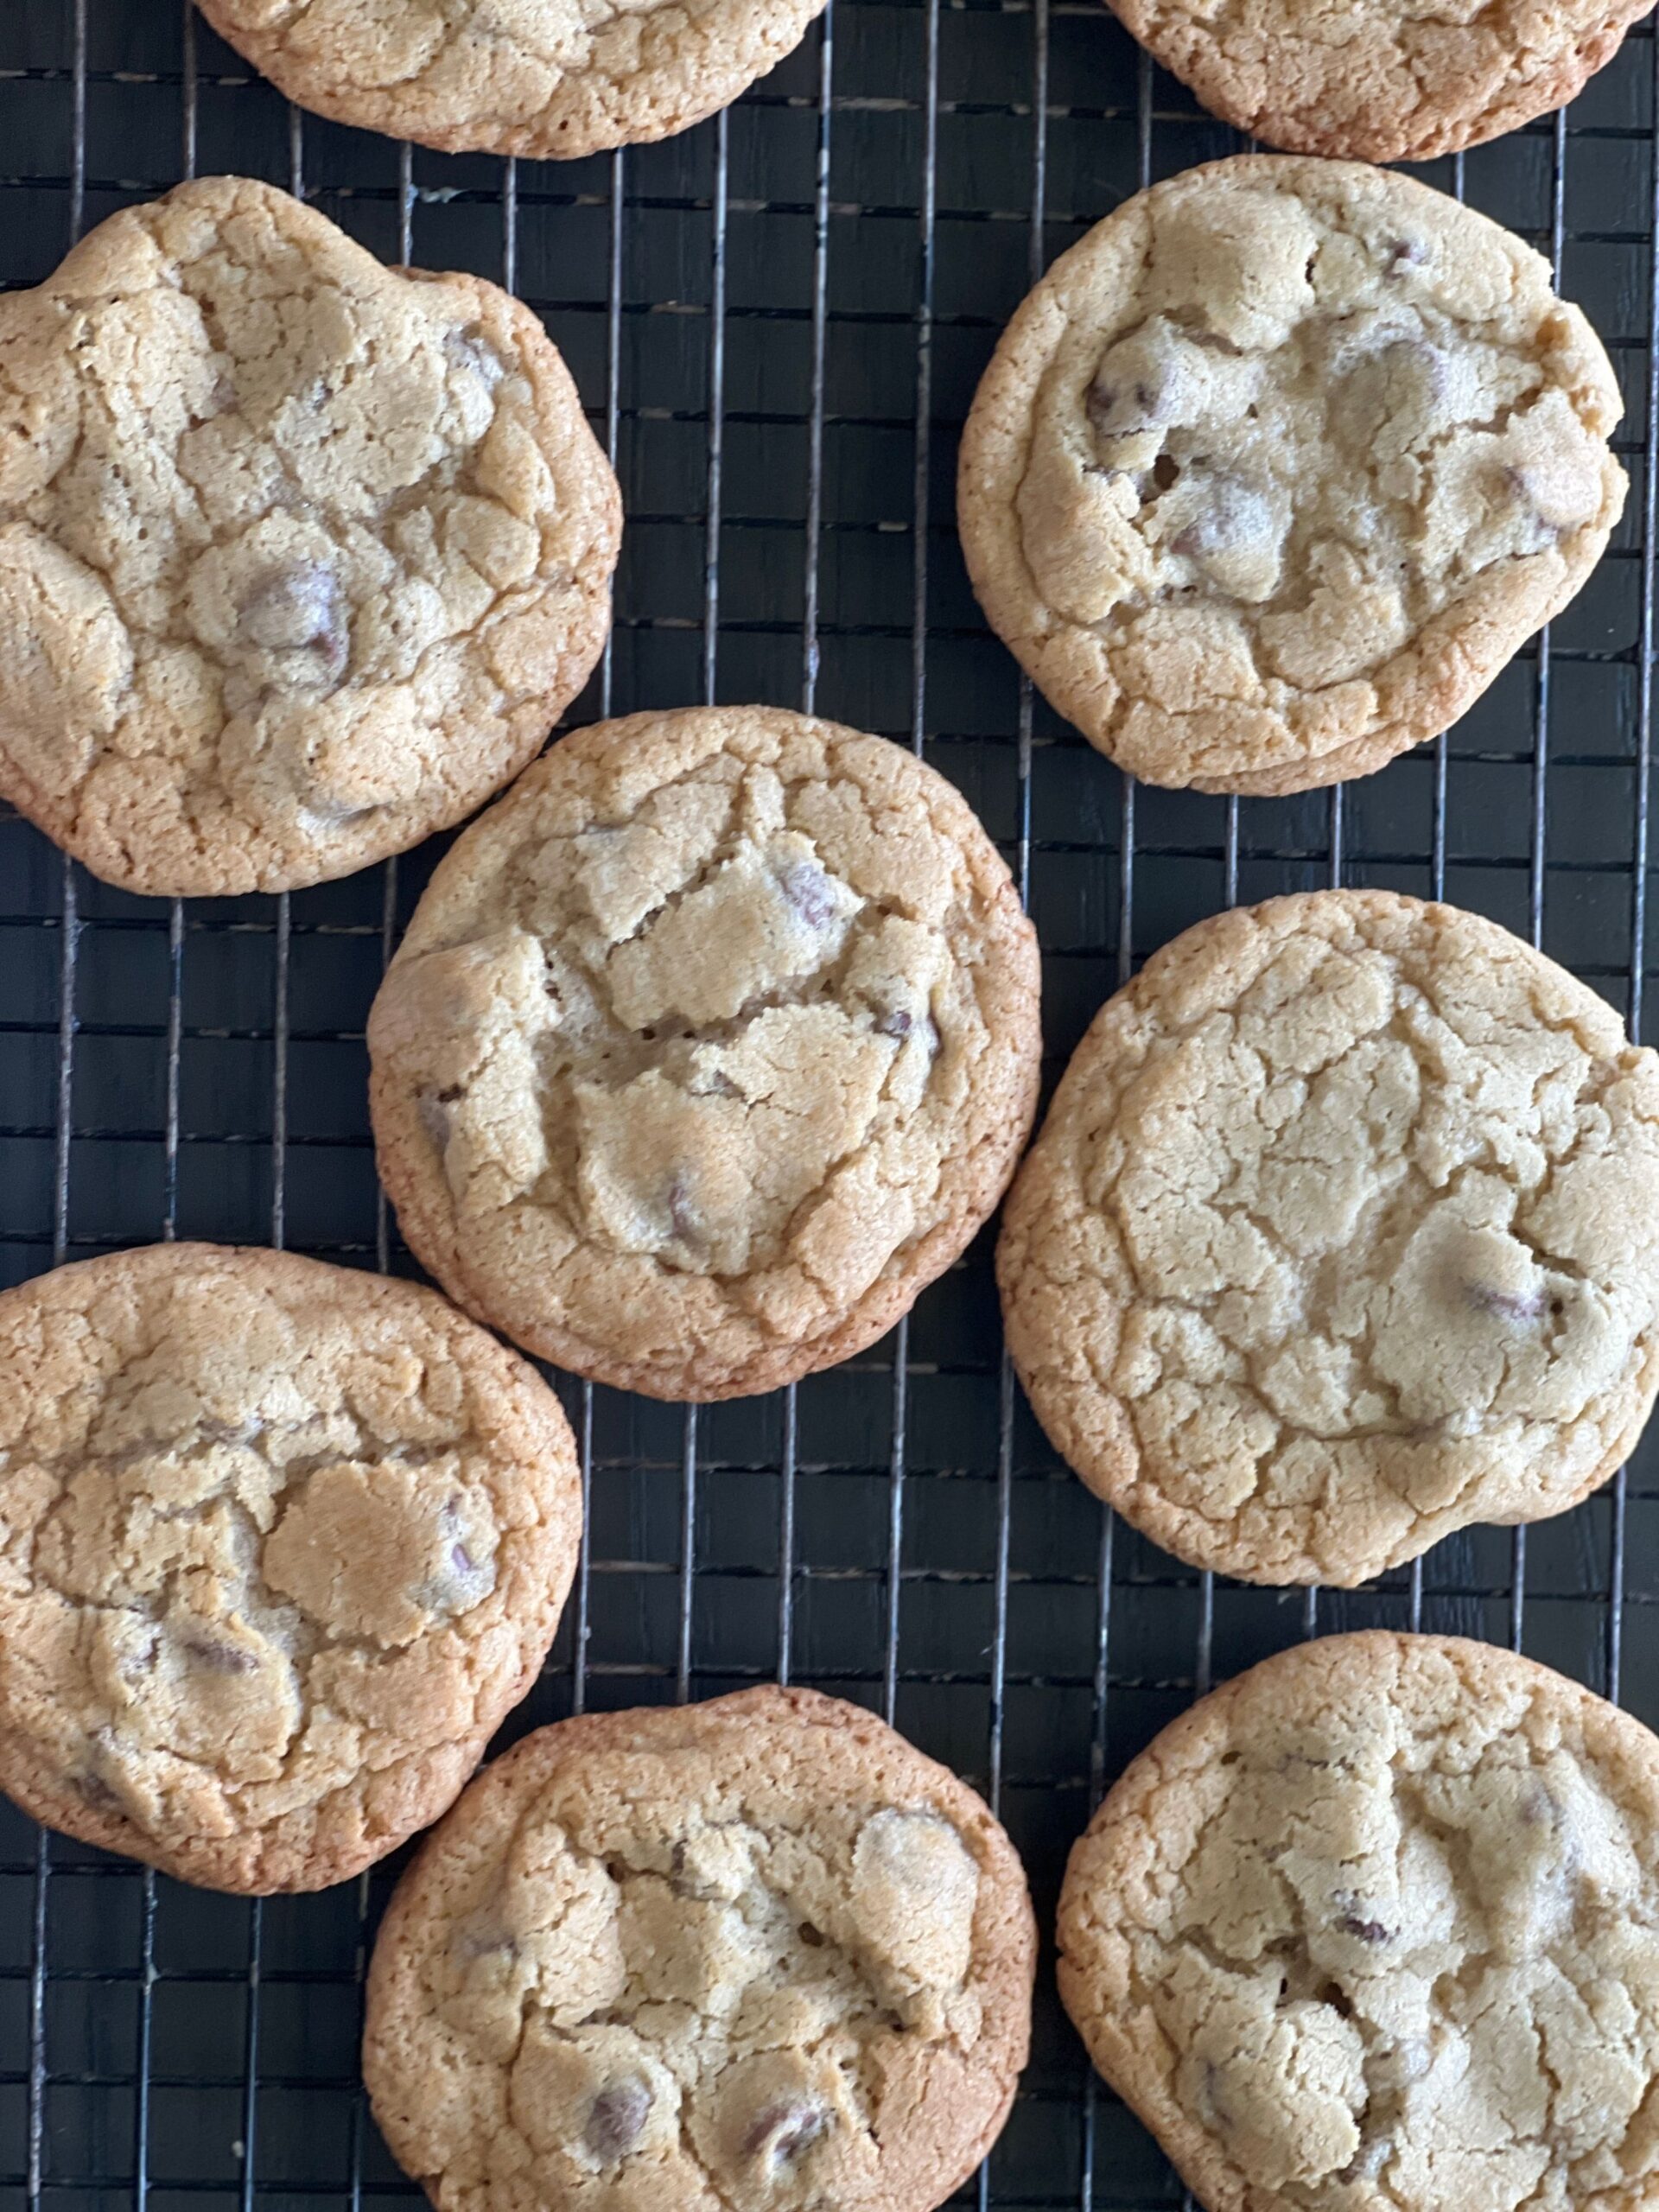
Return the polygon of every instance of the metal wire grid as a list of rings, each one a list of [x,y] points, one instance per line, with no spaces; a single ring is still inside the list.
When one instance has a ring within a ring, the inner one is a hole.
[[[270,95],[246,143],[214,124],[214,166],[258,166],[403,258],[457,258],[429,236],[438,210],[493,211],[496,276],[518,289],[527,238],[542,275],[579,219],[602,224],[601,345],[583,351],[569,301],[535,299],[576,363],[629,498],[618,632],[578,720],[656,699],[770,696],[884,728],[962,780],[1001,838],[1042,925],[1056,1058],[1139,953],[1214,906],[1320,881],[1386,880],[1493,911],[1598,982],[1643,1034],[1659,391],[1651,38],[1642,34],[1566,118],[1449,165],[1436,179],[1538,237],[1612,343],[1632,401],[1632,521],[1586,599],[1452,737],[1367,784],[1295,802],[1213,802],[1138,791],[1076,742],[984,648],[950,531],[949,461],[963,398],[1005,314],[1054,250],[1131,188],[1230,145],[1086,1],[832,0],[819,30],[772,84],[697,134],[687,181],[654,149],[564,171],[432,158],[286,115],[281,159],[269,145]],[[515,1728],[569,1711],[798,1675],[868,1700],[979,1781],[1008,1819],[1045,1901],[1067,1844],[1111,1771],[1196,1690],[1294,1636],[1378,1619],[1465,1629],[1535,1650],[1607,1689],[1659,1714],[1659,1657],[1639,1526],[1654,1498],[1639,1479],[1545,1529],[1460,1537],[1374,1593],[1279,1597],[1184,1573],[1088,1501],[1030,1425],[996,1336],[982,1246],[865,1361],[750,1407],[676,1413],[566,1386],[592,1512],[561,1649]],[[321,1137],[307,1116],[321,1047],[360,1048],[360,1020],[293,1019],[317,994],[312,954],[382,968],[429,860],[417,855],[334,892],[187,910],[115,898],[15,823],[0,824],[0,913],[16,987],[0,1000],[0,1239],[12,1277],[107,1244],[184,1233],[263,1237],[383,1268],[406,1266],[378,1191],[364,1195],[362,1120]],[[0,2212],[133,2204],[319,2205],[403,2194],[357,2094],[353,2051],[365,1953],[388,1872],[322,1898],[230,1904],[67,1845],[10,1815],[0,1827]],[[195,172],[209,111],[245,75],[183,8],[159,67],[149,0],[12,0],[0,23],[0,278],[35,279],[93,213]],[[967,2196],[1006,2205],[1154,2206],[1181,2201],[1169,2172],[1089,2070],[1044,1990],[1033,2067],[1003,2145]],[[784,216],[797,226],[785,308],[730,298],[734,223]],[[910,408],[846,404],[848,358],[899,335]],[[837,302],[836,273],[865,250],[906,236],[898,303]],[[664,422],[698,438],[700,500],[665,511],[648,431]],[[798,552],[799,601],[785,619],[737,552],[783,532]],[[653,405],[634,334],[668,347],[667,317],[700,334],[670,406]],[[793,191],[734,195],[769,136],[794,146]],[[671,276],[702,265],[703,297],[683,306],[636,241],[666,219]],[[1023,194],[1008,207],[1009,164],[964,145],[977,124],[1022,138]],[[874,610],[861,569],[898,597],[892,538],[908,547],[908,620]],[[176,163],[149,160],[156,96],[177,97]],[[673,564],[635,554],[657,529],[696,562],[690,607]],[[313,1188],[317,1160],[350,1184],[345,1230]],[[879,519],[849,513],[839,479],[880,482]],[[236,1061],[251,1045],[269,1077],[263,1116]],[[118,1048],[161,1045],[159,1088]],[[748,404],[730,399],[730,346],[741,338]],[[1007,73],[982,96],[968,40]],[[798,514],[778,500],[779,467],[804,480]],[[896,117],[892,143],[844,141]]]

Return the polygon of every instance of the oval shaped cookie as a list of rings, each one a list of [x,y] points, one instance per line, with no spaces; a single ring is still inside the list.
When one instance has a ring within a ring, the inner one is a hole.
[[[1526,1522],[1567,1510],[1612,1473],[1636,1440],[1659,1389],[1659,1056],[1630,1046],[1606,1002],[1503,929],[1460,911],[1383,893],[1330,891],[1223,913],[1179,937],[1103,1007],[1077,1049],[1010,1198],[997,1262],[1009,1348],[1039,1421],[1085,1482],[1177,1557],[1254,1581],[1354,1584],[1408,1560],[1470,1522]]]
[[[478,150],[538,158],[566,158],[672,136],[724,108],[796,47],[825,0],[605,0],[573,6],[572,0],[201,0],[211,25],[292,100],[332,119],[451,151]]]
[[[37,1820],[209,1888],[251,1892],[319,1889],[360,1872],[448,1808],[501,1719],[530,1688],[550,1643],[575,1567],[582,1493],[571,1434],[556,1398],[531,1370],[428,1290],[277,1252],[175,1243],[72,1264],[0,1296],[0,1785]]]
[[[1510,9],[1441,11],[1395,0],[1337,14],[1291,7],[1281,0],[1227,0],[1213,10],[1188,0],[1110,0],[1114,11],[1160,64],[1185,83],[1211,112],[1268,145],[1294,152],[1378,162],[1421,162],[1490,141],[1567,103],[1616,54],[1628,29],[1651,11],[1652,0],[1527,0]]]
[[[1039,1050],[1037,947],[1005,865],[957,791],[890,742],[777,709],[748,707],[640,715],[567,736],[455,844],[423,896],[370,1015],[371,1104],[381,1172],[410,1246],[457,1300],[541,1356],[604,1382],[659,1396],[703,1400],[771,1389],[850,1355],[881,1335],[964,1247],[1002,1194],[1033,1114]]]
[[[929,2212],[969,2175],[1001,2129],[1027,2052],[1036,1936],[1021,1868],[1007,1837],[975,1793],[862,1709],[810,1692],[766,1687],[691,1707],[588,1715],[531,1734],[472,1784],[402,1882],[380,1929],[369,1978],[363,2071],[377,2120],[393,2154],[443,2212],[570,2212],[588,2204],[725,2212],[834,2205],[839,2212]]]
[[[1544,260],[1485,218],[1408,178],[1357,165],[1249,156],[1196,168],[1133,197],[1055,264],[1012,319],[979,388],[961,448],[959,519],[963,551],[985,615],[1053,705],[1113,760],[1153,784],[1238,792],[1291,792],[1370,772],[1455,721],[1526,639],[1573,596],[1599,557],[1623,505],[1626,480],[1606,442],[1622,411],[1611,367],[1584,317],[1554,296]]]
[[[1209,2212],[1637,2212],[1659,2188],[1659,1741],[1634,1719],[1551,1669],[1482,1643],[1381,1632],[1332,1637],[1282,1652],[1197,1704],[1128,1767],[1072,1852],[1058,1916],[1060,1993],[1097,2067],[1152,2130]]]
[[[111,217],[39,289],[0,298],[0,791],[96,874],[131,891],[200,896],[293,888],[355,871],[461,819],[526,763],[599,657],[621,528],[618,489],[563,360],[529,309],[480,278],[388,270],[318,213],[261,182],[217,177]]]

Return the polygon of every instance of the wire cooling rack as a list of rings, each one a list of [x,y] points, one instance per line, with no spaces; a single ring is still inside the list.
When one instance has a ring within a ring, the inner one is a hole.
[[[1046,711],[979,620],[955,543],[951,480],[957,430],[998,327],[1046,261],[1137,186],[1237,145],[1140,56],[1096,0],[835,0],[798,54],[731,112],[668,144],[564,166],[438,156],[300,117],[173,0],[0,0],[0,283],[38,282],[86,226],[194,172],[240,168],[298,190],[382,256],[505,280],[546,317],[620,468],[629,515],[611,651],[572,719],[709,698],[804,705],[912,745],[963,787],[1012,861],[1042,932],[1051,1078],[1102,999],[1156,944],[1227,902],[1344,880],[1445,895],[1516,928],[1590,980],[1650,1037],[1645,922],[1655,634],[1655,42],[1644,29],[1563,117],[1423,173],[1535,240],[1594,321],[1622,374],[1632,499],[1616,543],[1583,595],[1447,738],[1346,789],[1244,804],[1135,788]],[[1049,1451],[1010,1380],[985,1238],[861,1359],[777,1396],[690,1412],[560,1382],[582,1444],[590,1534],[554,1659],[507,1734],[579,1709],[711,1694],[755,1679],[805,1680],[874,1706],[992,1796],[1025,1855],[1046,1917],[1066,1851],[1107,1778],[1200,1688],[1305,1634],[1378,1623],[1454,1630],[1522,1647],[1659,1720],[1659,1505],[1650,1453],[1579,1511],[1526,1532],[1470,1531],[1363,1593],[1274,1593],[1188,1573],[1105,1514]],[[0,817],[0,1265],[12,1281],[66,1258],[174,1235],[283,1243],[355,1266],[410,1268],[376,1184],[365,1115],[364,1016],[385,961],[439,848],[295,897],[168,904],[112,893],[10,817]],[[196,1892],[42,1833],[0,1803],[0,2212],[358,2212],[364,2198],[417,2200],[379,2145],[357,2088],[355,2050],[365,1951],[396,1866],[321,1897],[248,1902]],[[1032,2067],[1004,2141],[963,2201],[1012,2207],[1179,2207],[1180,2190],[1141,2130],[1088,2072],[1044,1967]]]

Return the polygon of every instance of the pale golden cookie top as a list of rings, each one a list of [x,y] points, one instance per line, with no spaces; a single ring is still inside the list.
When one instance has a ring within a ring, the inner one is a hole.
[[[729,709],[641,715],[567,737],[462,839],[433,879],[372,1012],[372,1105],[384,1174],[410,1244],[460,1300],[549,1358],[660,1395],[715,1396],[770,1387],[871,1341],[956,1254],[1001,1193],[1033,1113],[1038,1047],[1036,944],[1004,864],[955,789],[896,745],[776,709]]]
[[[203,0],[203,11],[215,29],[292,99],[339,120],[443,148],[558,159],[666,137],[726,106],[797,45],[825,0]]]
[[[349,872],[459,819],[524,764],[598,657],[620,526],[617,487],[562,361],[531,313],[482,279],[389,271],[322,217],[266,184],[222,177],[189,184],[100,226],[38,289],[0,300],[0,790],[98,874],[134,890],[192,894],[290,887]]]
[[[533,1735],[469,1789],[404,1881],[379,1935],[371,1979],[364,2069],[377,2118],[394,2153],[446,2212],[639,2212],[672,2206],[675,2212],[926,2212],[976,2165],[1010,2104],[1027,2039],[1035,1935],[1018,1859],[981,1800],[866,1713],[815,1694],[764,1688],[688,1709],[595,1715]]]
[[[1295,152],[1376,162],[1424,161],[1492,139],[1567,103],[1616,53],[1629,26],[1649,12],[1653,0],[1518,0],[1503,9],[1477,0],[1373,0],[1362,8],[1338,6],[1330,0],[1111,0],[1115,11],[1161,64],[1189,84],[1209,109],[1266,144]]]
[[[1659,1743],[1635,1720],[1548,1669],[1488,1645],[1445,1638],[1375,1634],[1328,1638],[1283,1653],[1194,1707],[1128,1769],[1074,1851],[1058,1914],[1061,1992],[1098,2065],[1156,2133],[1205,2207],[1236,2212],[1639,2212],[1659,2186]]]
[[[963,444],[960,512],[964,550],[985,612],[1056,706],[1114,759],[1154,783],[1240,791],[1292,791],[1369,770],[1452,721],[1593,567],[1622,505],[1625,479],[1605,442],[1621,412],[1611,367],[1582,315],[1554,297],[1544,261],[1485,218],[1411,180],[1354,165],[1255,156],[1215,163],[1137,194],[1057,263],[1014,316],[982,381]]]
[[[1503,929],[1457,910],[1379,893],[1327,891],[1225,913],[1179,937],[1103,1008],[1077,1052],[1009,1202],[998,1262],[1011,1351],[1040,1420],[1077,1470],[1158,1541],[1187,1560],[1255,1580],[1353,1583],[1405,1560],[1471,1521],[1526,1521],[1565,1510],[1611,1473],[1634,1441],[1659,1386],[1659,1057],[1630,1046],[1606,1002]]]
[[[580,1522],[580,1489],[568,1424],[534,1372],[429,1291],[277,1253],[178,1243],[63,1268],[0,1299],[0,1783],[39,1818],[213,1887],[309,1889],[346,1878],[442,1812],[545,1656],[570,1578]]]

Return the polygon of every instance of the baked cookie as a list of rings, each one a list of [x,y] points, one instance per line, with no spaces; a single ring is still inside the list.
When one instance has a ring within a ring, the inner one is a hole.
[[[589,1715],[531,1734],[472,1785],[401,1883],[379,1934],[369,1977],[363,2072],[377,2120],[394,2156],[446,2212],[929,2212],[970,2174],[1002,2127],[1027,2050],[1035,1942],[1022,1870],[1007,1837],[974,1792],[862,1709],[809,1692],[766,1687],[696,1707]]]
[[[198,0],[210,24],[289,98],[330,118],[445,149],[561,159],[674,136],[728,105],[798,45],[826,0]]]
[[[1573,597],[1599,559],[1622,507],[1626,480],[1606,442],[1622,411],[1611,366],[1583,316],[1553,296],[1545,261],[1483,216],[1408,178],[1357,165],[1250,156],[1198,168],[1133,197],[1057,263],[1012,319],[979,388],[961,447],[961,542],[985,614],[1052,704],[1114,760],[1153,784],[1238,792],[1287,793],[1370,772],[1460,715],[1524,640]]]
[[[620,535],[620,495],[562,359],[531,311],[480,278],[389,271],[318,213],[261,182],[221,178],[194,182],[102,224],[40,289],[0,299],[0,792],[100,877],[134,892],[195,895],[283,890],[340,875],[405,849],[465,816],[531,759],[601,651]]]
[[[600,1381],[671,1399],[709,1400],[768,1389],[850,1356],[884,1333],[965,1246],[1001,1196],[1034,1114],[1039,1050],[1037,947],[1005,866],[956,789],[897,745],[781,710],[748,707],[640,715],[568,736],[455,844],[423,896],[370,1015],[371,1105],[382,1176],[410,1247],[458,1301],[540,1355]]]
[[[1096,2065],[1148,2126],[1211,2212],[1639,2212],[1659,2197],[1659,1742],[1635,1720],[1554,1671],[1493,1646],[1450,1638],[1370,1633],[1333,1637],[1281,1653],[1200,1701],[1132,1763],[1072,1853],[1058,1916],[1060,1993]]]
[[[1224,913],[1181,935],[1103,1008],[1076,1052],[1010,1199],[997,1262],[1009,1348],[1039,1421],[1084,1482],[1180,1559],[1254,1581],[1357,1584],[1474,1521],[1513,1524],[1567,1510],[1612,1473],[1635,1443],[1659,1389],[1659,1055],[1630,1046],[1605,1001],[1500,927],[1454,909],[1383,893],[1326,891]]]
[[[0,1296],[0,1785],[37,1820],[211,1888],[254,1892],[317,1889],[353,1875],[444,1811],[472,1770],[494,1727],[531,1686],[551,1640],[572,1575],[582,1514],[571,1433],[555,1397],[531,1370],[428,1290],[276,1252],[173,1243],[75,1263]]]
[[[1114,11],[1160,64],[1188,85],[1210,111],[1260,141],[1295,152],[1382,162],[1426,160],[1491,140],[1566,104],[1617,52],[1629,27],[1651,11],[1652,0],[1523,0],[1506,10],[1465,6],[1437,13],[1420,0],[1386,0],[1358,9],[1324,13],[1269,0],[1110,0]]]

